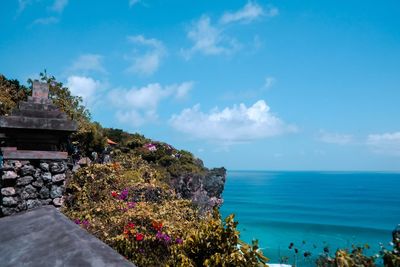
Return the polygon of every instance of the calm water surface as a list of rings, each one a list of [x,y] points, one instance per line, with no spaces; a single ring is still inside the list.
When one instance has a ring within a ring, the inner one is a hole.
[[[368,243],[371,247],[368,253],[375,253],[379,247],[379,242],[386,243],[391,242],[391,232],[400,221],[400,173],[358,172],[274,172],[252,171],[229,171],[224,193],[224,204],[221,209],[223,217],[234,212],[239,222],[239,229],[242,233],[241,238],[249,243],[253,239],[259,239],[264,252],[273,262],[277,262],[281,256],[289,256],[292,264],[294,260],[294,253],[287,247],[292,242],[299,247],[300,251],[311,251],[315,257],[328,245],[332,252],[339,247],[348,247],[352,244],[363,244]],[[303,257],[297,257],[298,266],[314,266],[312,262],[303,260]]]

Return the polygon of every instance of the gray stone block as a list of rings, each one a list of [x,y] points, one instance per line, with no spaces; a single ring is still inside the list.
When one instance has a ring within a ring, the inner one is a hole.
[[[33,186],[37,188],[42,188],[44,186],[44,182],[43,181],[41,178],[39,178],[31,184],[33,185]]]
[[[64,163],[62,162],[53,162],[51,163],[50,164],[50,170],[52,174],[55,174],[64,173],[66,169]]]
[[[14,208],[6,207],[2,207],[1,211],[2,210],[3,215],[8,216],[18,213],[18,209]]]
[[[32,176],[23,176],[25,177],[20,177],[17,181],[17,186],[22,186],[30,184],[34,180]]]
[[[1,194],[4,196],[12,196],[16,194],[16,192],[14,188],[12,187],[6,187],[1,189]]]
[[[2,203],[3,205],[8,207],[15,206],[18,204],[18,199],[14,197],[4,197],[2,201]]]
[[[64,190],[63,186],[58,186],[54,185],[51,187],[50,194],[51,198],[57,198],[62,197],[62,195],[64,191]]]
[[[49,170],[49,164],[44,162],[43,162],[41,163],[40,164],[40,169],[45,172],[49,172],[50,168]]]
[[[43,176],[41,176],[44,182],[51,182],[52,178],[52,176],[50,172],[46,172],[41,175]]]
[[[49,198],[50,196],[50,190],[46,187],[42,187],[39,192],[39,194],[40,198],[45,199]]]
[[[36,188],[31,185],[27,185],[23,190],[21,194],[21,199],[23,199],[24,200],[37,198],[37,192]]]
[[[5,171],[2,176],[2,179],[5,180],[15,180],[18,176],[16,172],[12,171]]]
[[[57,174],[52,177],[52,181],[53,183],[57,183],[61,182],[65,180],[65,174]]]
[[[29,165],[25,165],[21,168],[20,173],[21,171],[21,176],[33,176],[35,173],[35,168],[33,166]]]
[[[27,208],[30,209],[36,208],[41,206],[42,205],[40,200],[34,199],[29,199],[27,202]]]

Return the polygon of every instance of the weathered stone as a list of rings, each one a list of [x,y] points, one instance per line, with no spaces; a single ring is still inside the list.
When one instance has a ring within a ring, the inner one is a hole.
[[[30,184],[33,180],[34,180],[32,176],[26,176],[19,178],[17,181],[17,186],[22,186]]]
[[[49,164],[44,162],[40,163],[40,169],[44,171],[44,172],[48,172],[50,169],[49,168]]]
[[[27,210],[27,202],[25,200],[21,200],[20,202],[19,200],[18,207],[17,205],[19,211]]]
[[[2,188],[1,190],[1,194],[4,196],[12,196],[16,194],[16,192],[14,188],[12,187],[5,187],[7,188]]]
[[[18,209],[14,208],[4,207],[2,207],[2,211],[3,215],[8,216],[18,213]]]
[[[16,172],[12,171],[5,171],[2,176],[2,179],[5,180],[15,180],[18,176]]]
[[[50,194],[51,198],[55,198],[62,197],[63,192],[64,190],[63,186],[58,186],[54,185],[51,187]]]
[[[64,202],[62,198],[56,198],[54,199],[53,200],[53,204],[58,207],[61,206],[62,206],[63,202]]]
[[[44,184],[42,179],[40,178],[39,178],[31,184],[34,185],[32,186],[39,188],[43,187]]]
[[[26,186],[23,190],[21,194],[21,198],[24,200],[36,198],[37,196],[37,192],[36,188],[31,185],[27,185],[29,186]]]
[[[25,165],[21,168],[20,173],[21,171],[21,176],[33,176],[35,172],[35,168],[31,165]]]
[[[30,209],[36,208],[41,206],[42,204],[40,203],[42,202],[36,199],[29,199],[27,202],[27,208]]]
[[[42,205],[48,205],[52,203],[52,199],[42,199],[44,200],[40,200]]]
[[[4,171],[8,171],[12,170],[13,172],[14,168],[14,164],[13,166],[12,162],[6,161],[3,163],[2,170]]]
[[[40,177],[42,172],[40,169],[35,169],[35,173],[34,173],[33,177],[36,178],[36,179]]]
[[[52,174],[56,174],[65,172],[65,166],[63,162],[52,162],[51,164],[50,162],[49,168],[50,166],[50,170]]]
[[[41,175],[43,176],[41,176],[44,182],[50,182],[52,180],[52,176],[50,172],[46,172]]]
[[[4,197],[2,201],[2,204],[5,206],[16,206],[18,203],[18,199],[14,197]]]
[[[65,174],[57,174],[52,177],[52,181],[53,183],[57,183],[61,182],[65,180]]]
[[[40,198],[45,199],[49,198],[50,196],[50,190],[46,187],[42,187],[39,192],[39,194]]]

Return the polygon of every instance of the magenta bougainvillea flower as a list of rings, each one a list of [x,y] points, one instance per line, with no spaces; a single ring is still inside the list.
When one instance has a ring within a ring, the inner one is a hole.
[[[135,207],[136,205],[136,203],[134,202],[128,202],[127,205],[129,209],[131,209]]]
[[[155,145],[151,143],[147,144],[143,146],[150,151],[157,151],[157,149],[156,145]]]
[[[167,234],[163,233],[159,231],[156,234],[156,238],[168,244],[169,243],[171,242],[171,237]]]
[[[124,190],[123,189],[119,195],[119,199],[124,200],[126,200],[128,197],[129,190],[126,188]]]

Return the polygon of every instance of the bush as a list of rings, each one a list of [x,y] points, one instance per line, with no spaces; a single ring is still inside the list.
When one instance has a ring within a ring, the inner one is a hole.
[[[180,199],[163,180],[162,174],[150,164],[138,156],[128,154],[121,158],[121,162],[105,165],[97,164],[81,169],[72,177],[67,186],[67,197],[63,212],[70,218],[139,266],[258,266],[265,263],[267,259],[258,250],[257,244],[247,245],[239,240],[239,233],[236,229],[237,224],[230,215],[223,223],[218,212],[202,216],[189,200]]]

